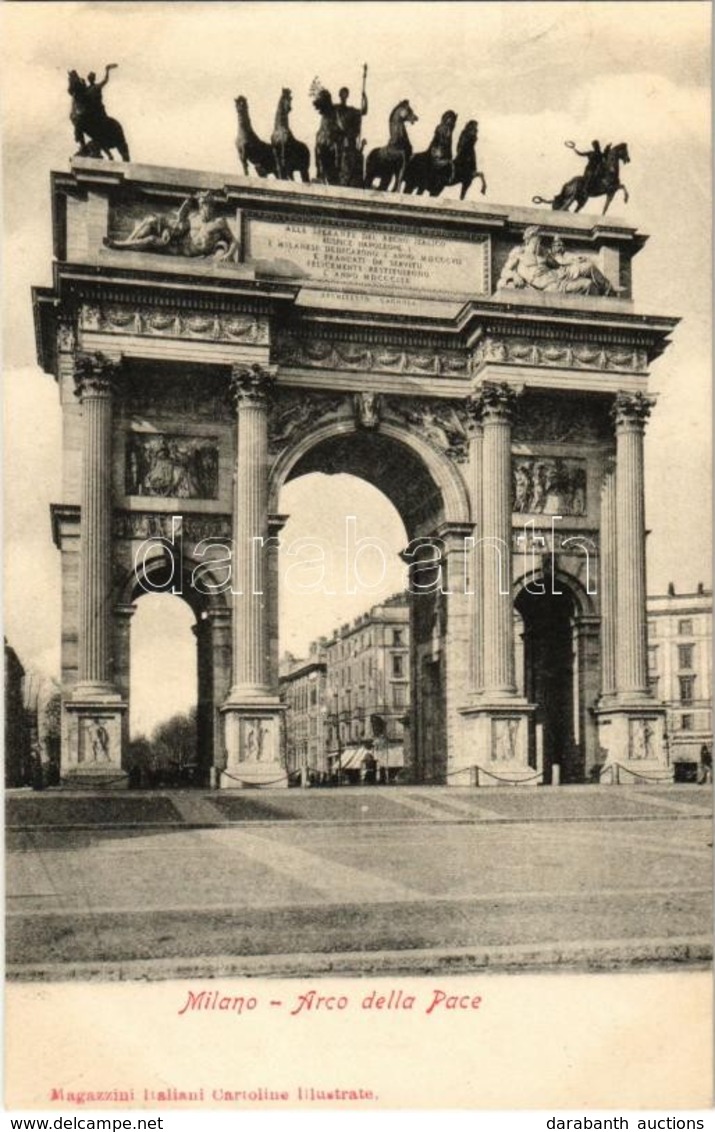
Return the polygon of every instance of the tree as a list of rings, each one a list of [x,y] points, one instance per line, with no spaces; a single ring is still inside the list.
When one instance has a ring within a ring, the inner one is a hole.
[[[162,777],[168,777],[170,782],[178,782],[186,779],[188,771],[197,765],[197,708],[193,707],[188,713],[179,713],[155,727],[151,739],[152,759],[157,769],[162,773]]]

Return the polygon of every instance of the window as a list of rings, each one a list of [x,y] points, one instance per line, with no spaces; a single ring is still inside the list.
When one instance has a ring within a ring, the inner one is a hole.
[[[657,622],[653,620],[649,620],[647,624],[647,628],[648,636],[652,638],[657,637]]]
[[[678,645],[678,667],[681,669],[691,669],[693,666],[693,645]]]
[[[392,686],[393,707],[398,708],[404,708],[406,705],[406,685],[396,684]]]
[[[658,650],[658,646],[650,646],[648,649],[648,670],[651,672],[657,670],[658,664],[657,665]]]
[[[686,704],[692,703],[694,698],[694,676],[679,676],[680,696],[680,702]]]
[[[402,655],[392,655],[392,675],[395,677],[402,677],[404,674],[404,659]]]
[[[317,687],[313,686],[310,691],[310,702],[313,707],[317,704]]]
[[[693,631],[693,624],[691,619],[678,620],[678,635],[692,635]]]
[[[648,679],[649,688],[654,697],[658,697],[659,675],[650,675]]]
[[[392,642],[393,646],[398,647],[403,646],[403,631],[400,629],[393,629],[392,638]]]
[[[690,714],[682,714],[680,721],[680,726],[681,730],[687,731],[691,731],[693,728],[693,716]]]

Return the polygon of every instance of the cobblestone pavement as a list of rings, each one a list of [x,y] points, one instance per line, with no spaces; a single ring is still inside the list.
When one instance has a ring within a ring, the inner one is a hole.
[[[671,787],[648,788],[566,787],[545,791],[370,788],[335,791],[275,791],[236,795],[194,794],[128,795],[100,800],[86,796],[13,794],[8,797],[7,911],[7,962],[14,977],[58,977],[81,964],[111,965],[130,976],[136,963],[159,963],[159,975],[172,975],[177,963],[270,959],[277,974],[289,967],[293,956],[351,955],[379,965],[380,953],[446,956],[474,952],[474,962],[504,964],[504,956],[524,955],[524,964],[556,965],[573,952],[582,964],[599,955],[599,966],[706,958],[711,934],[711,794],[707,788]]]

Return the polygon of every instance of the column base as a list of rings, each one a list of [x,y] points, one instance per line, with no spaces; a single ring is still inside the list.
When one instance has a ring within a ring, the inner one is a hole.
[[[68,702],[84,704],[91,703],[122,703],[121,697],[111,683],[99,682],[85,682],[76,684],[72,690],[71,696]]]
[[[617,701],[602,701],[596,713],[601,761],[598,779],[603,784],[630,785],[673,782],[673,768],[669,761],[666,738],[666,711],[659,704],[623,702],[619,697]]]
[[[128,707],[113,690],[103,697],[81,698],[77,687],[64,705],[66,716],[66,741],[63,745],[60,776],[61,785],[72,788],[122,789],[128,786],[128,776],[122,765],[122,735],[124,720]]]
[[[535,707],[519,696],[475,700],[473,704],[460,709],[468,737],[466,766],[448,768],[450,784],[458,785],[491,786],[514,785],[539,786],[543,779],[543,766],[529,763],[531,724]]]
[[[270,688],[251,685],[234,685],[230,690],[222,708],[242,708],[248,705],[263,706],[274,706],[280,702]]]
[[[226,754],[226,764],[220,771],[218,778],[218,789],[241,789],[265,787],[284,788],[288,786],[288,778],[282,748],[282,716],[286,706],[274,697],[265,697],[250,703],[235,704],[229,699],[221,708],[224,724],[224,738]]]

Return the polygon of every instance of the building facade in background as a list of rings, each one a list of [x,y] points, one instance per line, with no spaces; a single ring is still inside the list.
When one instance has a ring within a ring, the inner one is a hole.
[[[336,630],[332,637],[312,644],[308,659],[284,662],[281,678],[282,697],[288,708],[286,718],[288,771],[293,777],[306,776],[311,780],[359,780],[373,769],[377,781],[392,781],[405,764],[405,723],[410,704],[410,677],[409,600],[407,594],[398,594]]]
[[[300,778],[303,783],[322,779],[327,773],[326,747],[325,740],[326,666],[325,639],[311,644],[309,658],[297,659],[287,655],[282,662],[280,679],[281,697],[286,705],[285,725],[286,731],[285,749],[287,770],[292,778]]]
[[[677,594],[672,583],[667,594],[650,596],[647,601],[648,627],[648,665],[650,686],[654,697],[666,704],[670,757],[674,764],[699,762],[702,745],[712,745],[712,590],[706,590],[701,583],[695,593]]]

